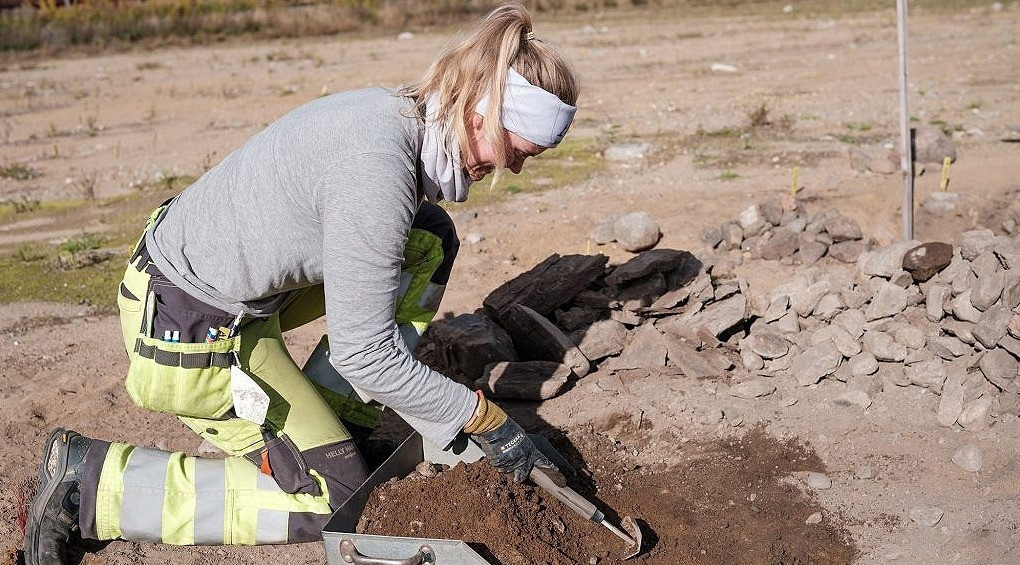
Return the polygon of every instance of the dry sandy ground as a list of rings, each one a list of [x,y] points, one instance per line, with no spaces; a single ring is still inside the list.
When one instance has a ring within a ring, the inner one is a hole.
[[[850,169],[841,133],[894,142],[898,125],[894,11],[817,17],[778,13],[766,17],[716,16],[697,18],[674,12],[617,12],[551,22],[539,17],[537,32],[561,45],[585,78],[575,134],[611,141],[647,141],[659,149],[641,162],[613,163],[585,182],[542,195],[524,195],[458,216],[460,232],[484,235],[482,243],[464,246],[444,308],[451,313],[471,312],[491,289],[551,254],[594,252],[586,234],[601,218],[616,211],[648,210],[661,225],[664,246],[698,251],[699,228],[733,218],[746,206],[789,187],[794,165],[812,207],[837,206],[881,242],[899,234],[900,177],[855,173]],[[281,113],[325,91],[412,81],[449,36],[446,31],[424,31],[411,38],[340,38],[233,45],[39,61],[0,72],[0,163],[26,162],[44,175],[31,183],[0,179],[0,197],[61,198],[90,189],[100,196],[131,192],[164,176],[199,173]],[[911,388],[883,394],[866,413],[833,410],[828,401],[834,393],[824,383],[777,398],[749,402],[716,398],[710,386],[679,384],[610,397],[583,386],[541,408],[539,416],[551,425],[568,428],[614,410],[643,411],[682,438],[705,439],[733,432],[669,410],[652,399],[683,398],[690,406],[731,408],[744,415],[744,427],[761,420],[778,437],[798,437],[815,448],[828,467],[834,486],[816,495],[826,518],[846,524],[860,550],[859,563],[1010,563],[1020,546],[1019,422],[1007,418],[977,433],[940,428],[932,417],[938,399]],[[134,408],[121,386],[126,366],[116,321],[76,306],[20,304],[0,307],[0,384],[4,409],[0,419],[4,457],[0,463],[0,538],[5,548],[21,545],[16,523],[17,492],[35,475],[40,442],[50,428],[61,425],[103,438],[194,452],[199,442],[173,419]],[[1020,123],[1020,7],[1014,2],[997,11],[985,6],[951,13],[915,12],[911,20],[911,112],[922,125],[938,119],[955,129],[960,158],[952,170],[952,187],[978,205],[1018,190],[1017,144],[1001,143],[1009,124]],[[320,547],[187,549],[116,543],[86,563],[322,562]],[[730,153],[695,143],[695,132],[746,127],[749,113],[765,102],[775,120],[787,117],[789,129]],[[953,450],[967,442],[981,445],[986,459],[981,473],[965,473],[949,462]],[[978,214],[926,225],[919,238],[947,237],[987,220]],[[911,507],[940,506],[947,514],[935,528],[920,528],[907,517]],[[306,355],[323,329],[315,324],[293,336],[295,357]],[[743,273],[765,287],[789,274],[778,264],[766,272]],[[937,189],[938,173],[918,178],[918,201]],[[40,227],[29,238],[46,240],[61,236],[61,229]],[[669,457],[669,445],[658,445],[645,455],[651,461]],[[629,255],[611,246],[598,249],[619,262]],[[711,71],[713,62],[734,65],[737,73]],[[873,479],[854,478],[863,466],[873,467]]]

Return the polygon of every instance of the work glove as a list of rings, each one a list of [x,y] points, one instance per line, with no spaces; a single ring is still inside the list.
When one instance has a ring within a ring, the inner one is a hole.
[[[512,473],[514,481],[522,484],[529,476],[534,467],[539,467],[556,476],[560,475],[557,469],[538,449],[522,428],[497,405],[485,398],[481,391],[477,391],[478,404],[474,414],[464,430],[482,450],[491,464],[503,473]]]

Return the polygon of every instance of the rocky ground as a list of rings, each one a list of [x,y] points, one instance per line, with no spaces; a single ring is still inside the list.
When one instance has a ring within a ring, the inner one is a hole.
[[[593,140],[602,164],[563,188],[453,210],[464,243],[442,314],[453,319],[481,308],[493,291],[551,257],[604,253],[608,259],[573,297],[537,314],[560,330],[590,364],[587,375],[565,373],[558,395],[540,404],[508,402],[509,409],[528,426],[577,439],[585,430],[616,442],[636,465],[697,469],[698,445],[726,442],[759,424],[769,436],[806,445],[821,466],[786,476],[815,506],[801,519],[848,531],[860,563],[1010,563],[1019,543],[1016,392],[1016,166],[1015,124],[1020,123],[1016,33],[1020,7],[1009,2],[946,10],[920,6],[911,15],[911,113],[918,128],[948,131],[956,153],[943,194],[941,162],[918,163],[916,242],[899,243],[900,178],[888,166],[898,130],[894,14],[889,11],[859,13],[776,7],[771,13],[609,12],[536,23],[537,31],[562,46],[584,76],[585,91],[572,137]],[[33,179],[0,178],[2,196],[12,200],[136,195],[166,178],[199,172],[288,108],[327,91],[412,80],[449,35],[446,30],[417,30],[413,38],[343,38],[209,47],[10,63],[0,72],[2,164],[19,163],[39,172]],[[126,366],[116,320],[86,305],[26,302],[0,306],[4,458],[0,466],[0,529],[7,558],[16,559],[19,499],[32,491],[39,444],[53,425],[72,427],[96,437],[195,452],[200,442],[172,418],[135,409],[122,388]],[[184,549],[118,542],[85,560],[89,563],[323,562],[321,546]],[[86,228],[100,234],[110,222],[86,204],[78,222],[22,222],[4,215],[0,243],[12,255],[25,243],[55,241]],[[643,212],[662,231],[652,255],[644,255],[601,225],[615,214]],[[618,355],[604,339],[597,353],[584,320],[591,310],[623,349]],[[324,329],[316,323],[290,337],[296,358],[307,355]],[[924,254],[905,267],[902,256],[919,243],[931,243]],[[692,278],[679,275],[695,261],[701,265]],[[734,488],[734,505],[749,496]],[[747,461],[726,459],[737,470]]]

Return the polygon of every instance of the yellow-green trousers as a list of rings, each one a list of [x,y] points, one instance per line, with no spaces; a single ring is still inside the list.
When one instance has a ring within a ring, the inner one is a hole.
[[[124,343],[131,360],[126,385],[131,399],[143,407],[176,415],[191,429],[228,455],[221,460],[94,440],[86,457],[79,520],[83,538],[104,540],[118,538],[174,544],[266,544],[320,540],[321,529],[330,516],[367,477],[368,471],[348,428],[370,430],[378,421],[379,411],[322,387],[306,377],[287,351],[281,334],[325,315],[322,285],[292,292],[282,307],[267,318],[246,318],[232,337],[215,339],[184,330],[168,339],[160,325],[170,318],[175,324],[218,330],[235,316],[199,302],[171,284],[149,261],[144,245],[137,247],[127,268],[118,297]],[[438,207],[424,203],[416,216],[406,247],[396,318],[410,350],[436,312],[457,251],[457,237],[448,215]],[[231,365],[238,365],[270,398],[269,408],[262,426],[236,416],[231,388]]]

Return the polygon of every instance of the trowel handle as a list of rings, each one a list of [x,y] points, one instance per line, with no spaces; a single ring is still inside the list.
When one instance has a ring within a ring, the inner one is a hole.
[[[536,485],[542,488],[569,507],[571,509],[586,519],[598,522],[602,520],[602,515],[594,504],[584,498],[571,488],[557,485],[542,469],[535,467],[530,474],[530,478]]]

